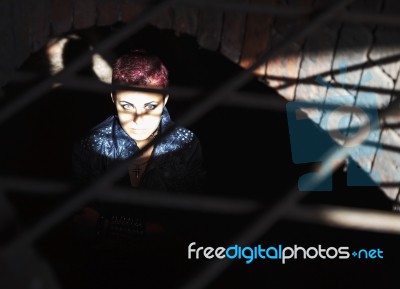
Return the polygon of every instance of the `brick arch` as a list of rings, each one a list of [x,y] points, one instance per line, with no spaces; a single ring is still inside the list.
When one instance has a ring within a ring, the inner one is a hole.
[[[12,28],[5,33],[7,44],[1,57],[2,67],[9,71],[16,69],[33,53],[44,47],[50,39],[74,31],[96,26],[101,27],[121,23],[129,23],[134,20],[145,10],[146,6],[127,0],[116,1],[112,0],[91,0],[85,1],[63,0],[51,0],[37,1],[21,0],[19,1],[9,1],[9,6],[3,12],[5,27]],[[239,65],[246,68],[257,58],[259,54],[267,48],[272,26],[272,20],[270,16],[266,22],[265,17],[258,15],[248,15],[238,12],[211,11],[205,8],[176,7],[168,9],[149,23],[161,29],[172,29],[178,34],[187,34],[195,37],[202,48],[218,52]],[[8,81],[8,73],[1,75],[0,86],[4,86]],[[276,1],[270,0],[271,4]]]

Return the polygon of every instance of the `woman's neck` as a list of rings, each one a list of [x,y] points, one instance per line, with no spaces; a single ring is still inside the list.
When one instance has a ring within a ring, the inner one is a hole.
[[[135,140],[136,144],[139,148],[139,149],[143,149],[148,143],[150,143],[151,140],[147,139],[145,140],[143,140],[139,141]]]

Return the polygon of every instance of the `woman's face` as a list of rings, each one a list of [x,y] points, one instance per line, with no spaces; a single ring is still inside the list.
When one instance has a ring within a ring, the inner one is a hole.
[[[164,97],[162,94],[150,92],[130,91],[117,91],[113,96],[121,126],[130,137],[137,141],[142,141],[148,139],[151,135],[158,128],[161,118],[163,108],[167,101],[168,96]]]

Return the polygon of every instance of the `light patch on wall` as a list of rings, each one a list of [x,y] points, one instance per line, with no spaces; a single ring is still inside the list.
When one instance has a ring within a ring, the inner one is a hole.
[[[377,232],[398,234],[400,231],[399,215],[384,211],[366,209],[351,207],[338,207],[325,205],[315,206],[303,205],[301,206],[297,206],[291,210],[288,216],[290,219],[306,221],[328,225],[334,227],[345,228],[355,230],[364,230],[373,232]]]
[[[69,41],[73,39],[79,39],[79,36],[73,34],[59,39],[55,39],[51,41],[47,48],[47,55],[49,62],[50,70],[50,74],[54,75],[58,73],[64,69],[64,63],[63,56],[64,50]],[[99,54],[96,53],[92,55],[92,69],[95,74],[100,81],[107,83],[111,83],[112,69],[108,62]],[[93,51],[93,47],[89,47],[90,50]]]
[[[111,84],[112,74],[112,69],[108,62],[100,55],[96,53],[92,57],[92,61],[93,65],[92,68],[94,72],[99,79],[100,81]]]
[[[49,62],[51,75],[54,75],[58,73],[62,70],[64,69],[63,56],[62,58],[64,48],[67,43],[69,40],[69,38],[60,38],[62,39],[57,39],[50,41],[50,43],[47,48],[47,55]]]

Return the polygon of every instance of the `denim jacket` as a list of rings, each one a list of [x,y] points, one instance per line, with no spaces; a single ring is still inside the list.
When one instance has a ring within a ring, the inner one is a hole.
[[[185,128],[177,126],[173,128],[171,132],[162,138],[155,144],[150,161],[142,178],[140,188],[173,192],[197,192],[201,191],[205,183],[205,171],[203,165],[202,152],[200,142],[193,132]],[[135,142],[123,129],[120,124],[117,115],[112,115],[90,130],[88,135],[75,144],[73,152],[73,162],[74,172],[78,180],[89,182],[99,177],[118,161],[126,160],[132,157],[139,149]],[[166,108],[164,108],[160,123],[160,136],[173,123]]]

